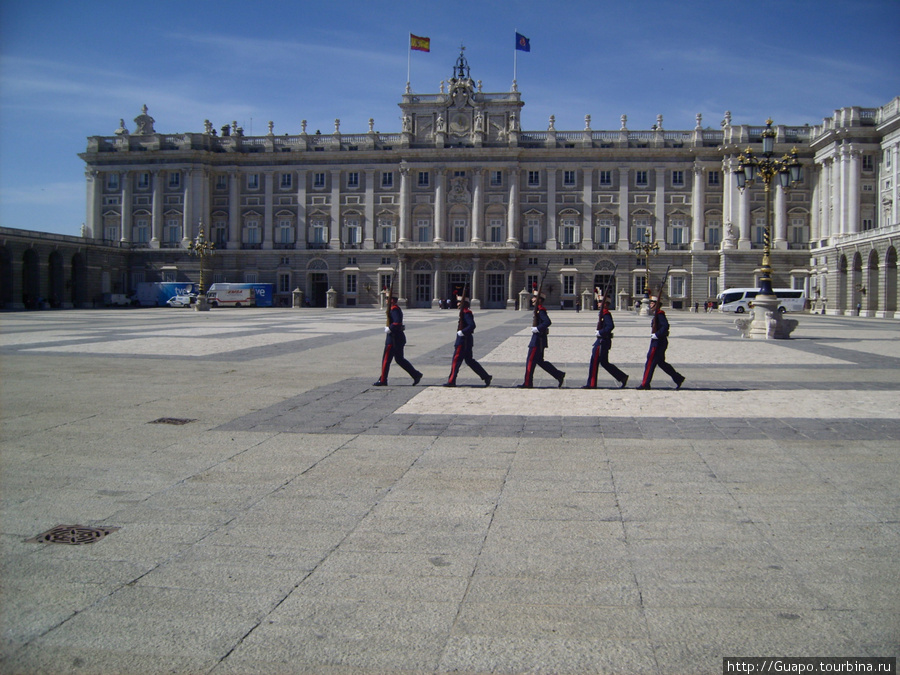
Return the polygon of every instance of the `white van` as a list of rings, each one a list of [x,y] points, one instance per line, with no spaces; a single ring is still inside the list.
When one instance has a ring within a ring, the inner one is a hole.
[[[750,304],[759,292],[759,288],[736,288],[725,290],[717,296],[720,312],[743,313],[750,310]],[[806,300],[805,291],[794,289],[773,289],[775,296],[780,300],[778,311],[782,313],[803,311],[806,307]]]
[[[224,307],[231,306],[235,307],[250,306],[256,306],[255,290],[251,287],[234,287],[230,284],[213,284],[207,294],[207,300],[212,307]]]

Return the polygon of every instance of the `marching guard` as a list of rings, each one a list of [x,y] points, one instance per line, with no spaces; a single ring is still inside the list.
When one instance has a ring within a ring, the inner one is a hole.
[[[600,365],[619,382],[619,387],[623,388],[627,385],[628,376],[614,365],[610,363],[608,357],[613,337],[614,323],[609,307],[608,299],[599,293],[599,289],[595,289],[595,295],[600,310],[596,332],[596,339],[592,350],[587,383],[581,388],[586,389],[593,389],[597,387],[598,369]]]
[[[387,386],[390,366],[392,359],[413,378],[413,386],[417,385],[422,378],[423,374],[415,369],[411,363],[404,356],[404,349],[406,342],[403,321],[403,314],[392,293],[388,293],[387,303],[389,307],[387,314],[388,318],[385,330],[386,336],[382,362],[381,377],[373,386]]]
[[[533,376],[535,368],[539,366],[558,381],[558,387],[561,388],[566,374],[544,359],[544,352],[547,346],[547,337],[549,328],[552,323],[543,304],[546,297],[540,290],[535,289],[531,301],[534,307],[534,317],[531,340],[529,345],[524,382],[517,388],[533,388]]]
[[[660,299],[655,296],[650,298],[650,310],[653,316],[651,327],[651,341],[643,376],[642,383],[636,388],[642,390],[651,390],[651,382],[654,371],[657,366],[672,378],[676,385],[676,389],[680,389],[686,378],[677,372],[670,364],[665,361],[665,354],[667,349],[669,329],[669,324],[664,312],[662,311]]]
[[[473,356],[475,322],[470,306],[470,300],[464,296],[457,296],[460,308],[454,351],[449,379],[443,386],[448,387],[455,387],[458,373],[463,361],[483,380],[485,387],[491,385],[492,377],[484,369]]]

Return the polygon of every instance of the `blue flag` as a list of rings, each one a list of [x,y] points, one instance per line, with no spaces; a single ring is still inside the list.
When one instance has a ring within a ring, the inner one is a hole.
[[[516,32],[516,45],[515,49],[527,52],[530,52],[530,40],[524,36]]]

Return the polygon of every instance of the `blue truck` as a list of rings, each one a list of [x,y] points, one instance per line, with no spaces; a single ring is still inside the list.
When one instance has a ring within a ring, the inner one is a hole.
[[[141,282],[137,284],[135,297],[139,305],[144,306],[166,306],[169,299],[177,295],[189,295],[198,293],[198,284],[189,282]]]

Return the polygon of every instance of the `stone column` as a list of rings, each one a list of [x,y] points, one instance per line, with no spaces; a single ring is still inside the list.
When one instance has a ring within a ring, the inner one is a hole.
[[[446,224],[446,170],[438,167],[435,171],[435,194],[434,223],[435,227],[434,238],[434,243],[440,243],[447,239]]]
[[[892,148],[888,148],[892,155],[892,165],[893,169],[892,184],[892,202],[890,219],[890,223],[881,222],[880,225],[885,226],[896,223],[900,220],[900,142],[895,142]],[[880,204],[876,204],[876,209],[881,212]]]
[[[132,177],[129,171],[122,171],[120,175],[121,199],[121,224],[122,228],[121,237],[121,241],[126,242],[131,242],[133,238],[133,192]]]
[[[618,250],[630,250],[630,238],[629,199],[629,168],[624,166],[618,168],[619,186]]]
[[[786,198],[785,190],[779,184],[774,184],[771,189],[774,191],[773,208],[774,213],[773,220],[773,240],[771,244],[771,248],[776,249],[787,249],[787,221]],[[777,178],[772,182],[777,183]]]
[[[507,216],[507,243],[517,245],[519,241],[518,233],[518,228],[520,216],[519,191],[520,170],[516,168],[509,171],[509,200]]]
[[[342,224],[340,218],[341,214],[340,203],[341,177],[341,171],[338,169],[332,169],[330,173],[331,177],[331,186],[330,199],[331,203],[330,214],[330,221],[329,248],[336,250],[340,250],[341,246],[341,232]]]
[[[818,166],[815,163],[806,169],[809,173],[809,181],[811,185],[810,233],[810,243],[817,240],[821,239],[821,188],[820,184],[821,178],[821,174],[818,170]]]
[[[860,152],[856,149],[850,147],[848,161],[848,186],[847,190],[848,206],[847,211],[848,217],[847,228],[847,234],[854,234],[860,232],[860,200],[861,196],[860,187],[861,167]]]
[[[189,168],[184,171],[183,219],[183,228],[182,245],[186,248],[193,235],[193,230],[194,192],[192,184],[192,170]]]
[[[746,188],[738,193],[738,223],[739,233],[738,248],[742,250],[749,250],[751,247],[750,232],[751,225],[750,210],[750,188]]]
[[[410,200],[409,167],[403,164],[399,170],[401,175],[400,198],[400,211],[399,238],[398,243],[402,244],[409,241],[411,236],[410,207]]]
[[[307,170],[300,169],[297,173],[297,225],[298,229],[297,238],[297,248],[302,249],[306,249],[308,236],[307,209]]]
[[[229,192],[229,212],[227,249],[241,249],[240,217],[240,182],[241,174],[235,169],[228,170]]]
[[[162,172],[157,169],[152,171],[151,175],[152,185],[151,229],[151,239],[150,244],[151,248],[159,248],[162,240],[163,215],[162,184]]]
[[[474,243],[481,243],[484,239],[484,208],[483,181],[484,171],[480,168],[476,168],[473,173],[473,195],[472,218],[472,234],[471,241]]]
[[[508,259],[508,270],[507,293],[507,301],[506,303],[507,309],[512,309],[515,307],[516,299],[516,294],[514,290],[515,269],[516,259],[515,255],[510,255]]]
[[[820,180],[821,184],[821,188],[819,192],[820,202],[822,206],[820,233],[822,238],[827,238],[833,235],[832,201],[833,195],[832,183],[833,181],[833,162],[831,158],[826,158],[823,162]]]
[[[262,248],[269,250],[273,249],[274,243],[274,207],[273,186],[275,177],[273,171],[265,171],[261,173],[264,184],[264,213],[262,243]]]
[[[478,278],[479,280],[479,258],[476,254],[472,259],[472,272],[470,278],[470,291],[471,295],[470,300],[472,306],[481,306],[481,302],[478,298],[479,292]]]
[[[705,202],[705,183],[703,179],[706,175],[702,167],[698,162],[693,165],[692,180],[692,227],[691,250],[704,250],[705,246],[704,241],[704,230],[705,220],[704,216]]]
[[[556,217],[557,213],[556,194],[556,171],[555,167],[546,167],[546,178],[547,184],[546,193],[547,197],[546,201],[547,205],[547,228],[545,249],[550,250],[555,250],[558,248],[557,237],[557,221]]]
[[[655,217],[654,228],[655,239],[659,241],[661,250],[666,250],[668,247],[668,239],[667,232],[668,226],[666,220],[666,179],[664,167],[654,167],[655,183]]]
[[[366,169],[364,173],[366,183],[364,200],[365,218],[364,222],[363,249],[372,251],[375,247],[374,231],[375,223],[374,183],[375,175],[374,169]]]
[[[582,237],[581,248],[585,250],[592,250],[593,248],[593,186],[593,169],[585,166],[582,170],[583,182],[582,205],[583,209],[582,226]]]
[[[440,289],[441,267],[442,259],[440,255],[435,255],[433,259],[433,288],[431,306],[433,308],[439,308],[439,304],[441,297]]]

